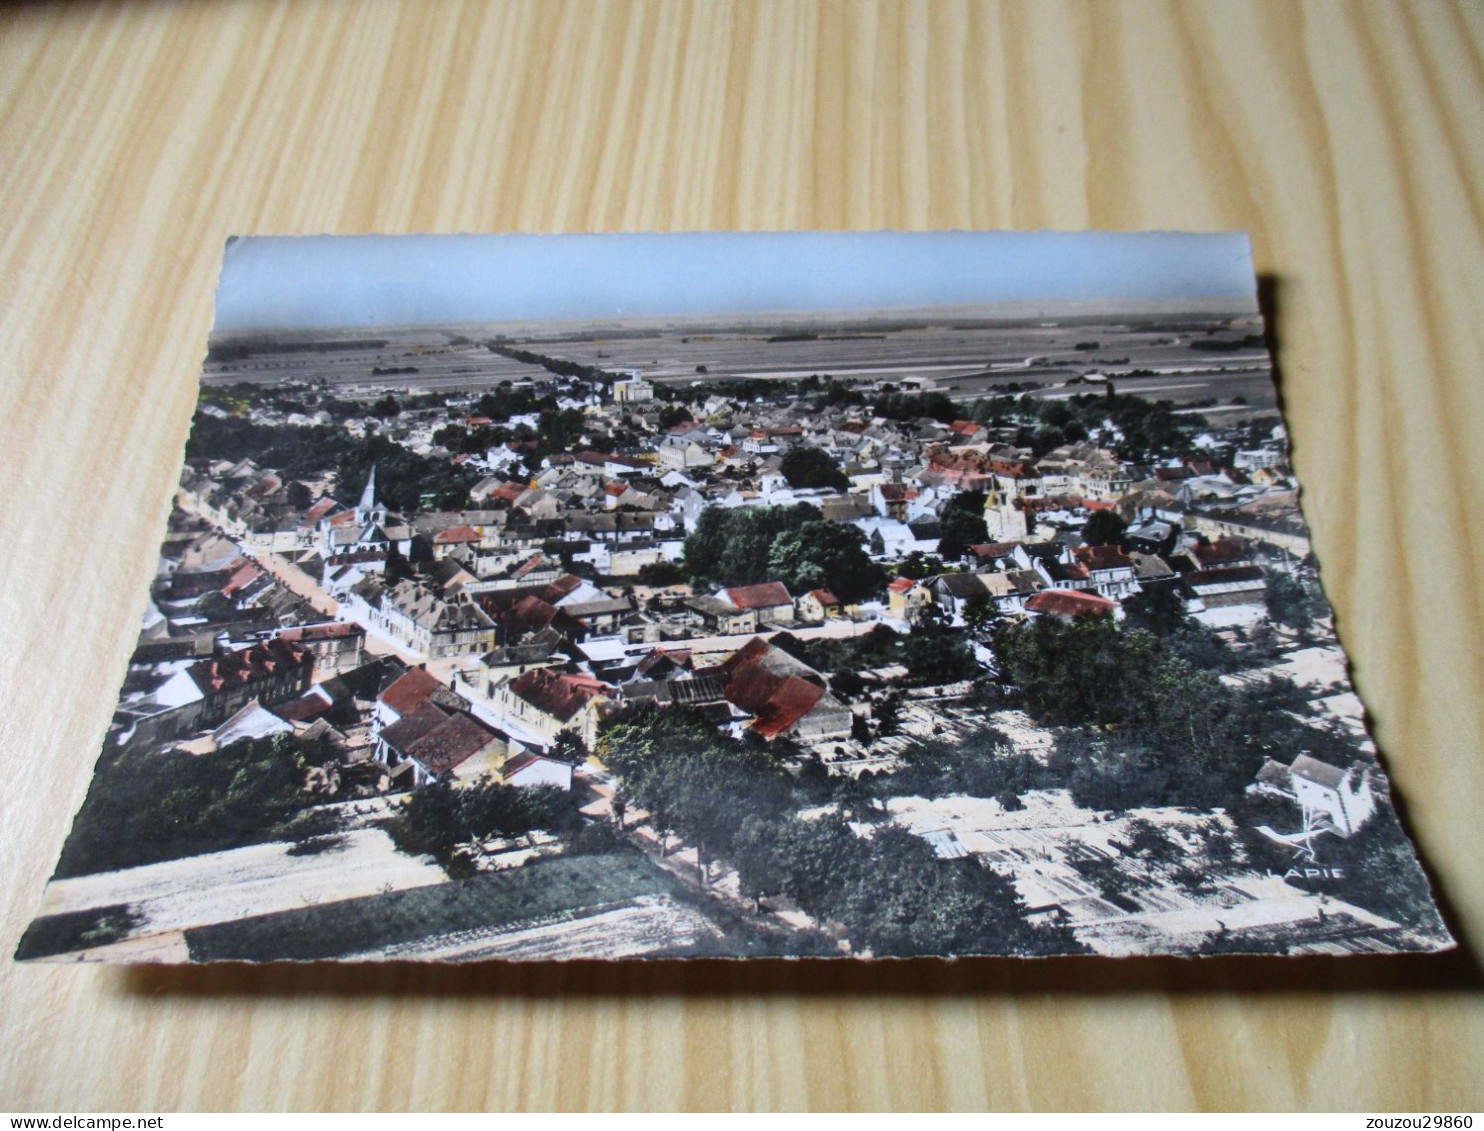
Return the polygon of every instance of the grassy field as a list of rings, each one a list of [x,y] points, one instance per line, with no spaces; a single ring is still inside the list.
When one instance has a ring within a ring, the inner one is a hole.
[[[561,913],[616,904],[646,896],[682,895],[682,885],[634,851],[610,854],[542,859],[521,868],[413,890],[342,901],[189,930],[185,935],[192,961],[233,960],[259,961],[332,959],[406,945],[426,938],[482,928],[511,927]]]

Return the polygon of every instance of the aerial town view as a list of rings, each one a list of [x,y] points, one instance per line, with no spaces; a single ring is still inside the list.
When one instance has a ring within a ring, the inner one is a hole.
[[[1261,319],[1250,296],[879,303],[875,308],[753,310],[235,328],[219,318],[145,617],[91,787],[17,957],[63,961],[524,960],[775,956],[1336,954],[1436,950],[1452,944],[1404,830],[1350,681],[1301,513]]]

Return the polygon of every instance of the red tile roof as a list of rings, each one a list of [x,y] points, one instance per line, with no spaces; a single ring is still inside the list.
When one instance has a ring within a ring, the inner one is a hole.
[[[725,598],[739,609],[750,610],[792,605],[792,600],[785,586],[780,582],[775,581],[728,589],[724,591]]]
[[[548,760],[531,751],[526,750],[508,759],[501,768],[501,776],[507,780],[523,769],[540,761]]]
[[[1250,559],[1251,553],[1247,543],[1238,537],[1224,536],[1205,545],[1198,545],[1191,550],[1202,565],[1211,566]]]
[[[1115,607],[1114,601],[1092,594],[1070,590],[1049,589],[1036,594],[1027,601],[1025,606],[1028,611],[1071,618],[1086,615],[1110,615]]]
[[[605,695],[613,690],[611,686],[590,676],[575,674],[552,668],[539,668],[525,673],[512,682],[511,689],[517,696],[546,714],[562,722],[568,721],[594,699]]]
[[[1012,552],[1018,543],[1014,542],[995,542],[991,543],[970,545],[970,549],[978,558],[997,558],[1006,556]]]
[[[406,716],[422,706],[434,692],[444,686],[424,669],[415,668],[408,671],[389,686],[381,695],[381,702],[401,716]]]
[[[543,554],[538,553],[514,571],[512,576],[518,579],[526,576],[543,566],[550,568],[555,568],[560,564],[550,560]]]
[[[228,687],[245,686],[288,669],[313,666],[312,654],[292,642],[272,639],[228,654],[197,662],[188,669],[193,680],[203,692],[219,691]]]
[[[340,505],[332,497],[323,496],[304,512],[301,521],[301,526],[312,526],[317,524],[319,520]]]
[[[672,665],[680,669],[689,670],[693,668],[692,653],[690,649],[665,649],[656,647],[637,665],[636,672],[640,675],[647,675],[658,668]]]
[[[468,715],[454,714],[440,725],[412,743],[405,752],[435,775],[446,774],[496,741],[499,736]]]
[[[496,615],[496,618],[508,634],[518,636],[527,632],[537,632],[547,627],[559,616],[560,610],[538,596],[532,594],[523,597],[507,610]]]
[[[434,540],[435,544],[450,544],[475,543],[482,540],[482,536],[472,527],[468,525],[456,525],[442,531],[435,536]]]
[[[904,593],[910,590],[916,586],[917,582],[909,578],[898,578],[892,581],[888,587],[890,591],[898,593]]]
[[[1093,546],[1085,545],[1074,551],[1078,561],[1089,568],[1095,570],[1099,569],[1132,568],[1132,561],[1117,545],[1099,545]]]
[[[582,579],[572,574],[565,574],[549,584],[542,595],[545,600],[552,602],[556,601],[572,593],[582,585]]]
[[[263,575],[263,570],[253,562],[248,561],[239,567],[221,589],[222,594],[229,597]]]
[[[841,602],[830,590],[821,588],[810,591],[809,596],[813,597],[820,605],[827,607],[837,605]]]
[[[793,726],[816,706],[825,694],[824,688],[797,675],[769,671],[759,662],[775,649],[760,637],[755,637],[723,664],[722,669],[728,673],[724,694],[727,700],[755,717],[750,728],[766,738],[776,737]]]

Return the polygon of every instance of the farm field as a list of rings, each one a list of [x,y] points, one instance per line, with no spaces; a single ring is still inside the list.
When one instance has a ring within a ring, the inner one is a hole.
[[[580,957],[588,953],[587,944],[622,936],[629,955],[684,949],[706,934],[720,934],[704,918],[675,901],[683,886],[635,851],[610,854],[542,859],[518,869],[486,874],[429,888],[368,897],[240,920],[186,932],[191,960],[294,960],[341,959],[374,954],[413,958],[517,958]]]

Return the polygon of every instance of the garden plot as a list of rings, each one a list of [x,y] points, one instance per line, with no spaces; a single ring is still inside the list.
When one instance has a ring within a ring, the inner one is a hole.
[[[301,846],[284,842],[267,843],[129,869],[55,881],[47,887],[40,916],[72,914],[123,903],[141,920],[130,934],[133,938],[360,897],[445,883],[448,877],[430,858],[407,856],[397,851],[389,836],[378,828],[366,828],[315,838]]]
[[[684,885],[634,850],[608,854],[540,858],[518,868],[479,874],[466,880],[225,922],[186,932],[192,961],[366,959],[382,956],[429,959],[517,958],[522,959],[572,958],[613,954],[615,932],[627,954],[683,949],[717,932],[699,912],[687,908]]]
[[[1076,807],[1065,790],[1026,792],[1022,810],[1005,810],[998,801],[955,795],[937,798],[899,797],[886,802],[892,819],[933,844],[950,838],[1012,880],[1030,914],[1048,915],[1075,929],[1078,939],[1107,955],[1193,951],[1215,938],[1231,936],[1248,949],[1263,950],[1265,940],[1318,953],[1383,949],[1375,940],[1398,930],[1397,924],[1341,900],[1293,887],[1281,878],[1235,869],[1230,875],[1209,876],[1207,885],[1194,890],[1152,873],[1140,858],[1122,855],[1112,841],[1126,842],[1132,822],[1142,819],[1188,846],[1196,823],[1216,820],[1229,829],[1228,819],[1219,813],[1194,816],[1184,809],[1140,809],[1115,817]],[[1114,861],[1127,882],[1111,895],[1077,869],[1077,862],[1092,859]]]
[[[687,949],[708,938],[722,938],[721,932],[698,913],[666,896],[646,896],[618,905],[586,909],[574,914],[559,914],[515,927],[478,928],[424,939],[404,945],[350,957],[358,959],[389,959],[467,961],[491,959],[530,960],[614,959]]]

